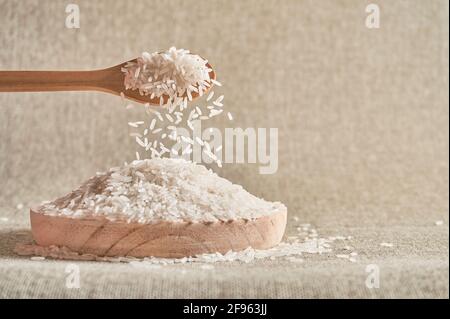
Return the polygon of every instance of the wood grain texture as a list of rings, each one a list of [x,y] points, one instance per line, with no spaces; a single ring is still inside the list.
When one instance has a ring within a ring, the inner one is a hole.
[[[243,250],[250,246],[256,249],[266,249],[277,245],[281,240],[285,231],[287,214],[286,210],[252,220],[239,219],[234,221],[202,223],[161,221],[150,224],[145,224],[118,222],[112,222],[102,218],[80,219],[46,215],[38,211],[31,210],[30,215],[33,238],[39,246],[64,246],[79,253],[113,257],[120,256],[146,257],[151,256],[173,258],[179,258],[206,253],[225,253],[230,250],[237,251]]]

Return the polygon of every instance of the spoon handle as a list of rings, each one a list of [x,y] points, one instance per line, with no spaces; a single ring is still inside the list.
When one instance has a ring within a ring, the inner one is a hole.
[[[98,83],[102,79],[100,71],[0,71],[0,92],[26,92],[49,91],[71,91],[94,90],[98,89]]]

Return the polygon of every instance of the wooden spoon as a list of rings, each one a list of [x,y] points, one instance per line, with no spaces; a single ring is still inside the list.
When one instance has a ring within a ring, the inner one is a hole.
[[[85,71],[0,71],[0,92],[27,92],[50,91],[100,91],[119,95],[123,92],[125,98],[141,103],[149,103],[155,105],[160,105],[159,96],[152,99],[147,95],[140,95],[138,90],[125,89],[124,82],[124,73],[120,70],[127,62],[105,69]],[[210,64],[208,62],[206,66],[212,70],[209,74],[211,79],[215,80],[216,76]],[[198,97],[198,93],[192,91],[192,99]],[[168,96],[164,95],[164,102],[167,102]],[[211,82],[211,87],[207,89],[205,93],[214,85]],[[137,60],[132,60],[128,62],[133,62]]]

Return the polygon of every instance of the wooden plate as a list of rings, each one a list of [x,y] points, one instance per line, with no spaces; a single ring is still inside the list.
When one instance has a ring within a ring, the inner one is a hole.
[[[240,219],[226,222],[176,222],[162,221],[149,224],[144,224],[109,221],[103,218],[79,219],[46,215],[41,212],[31,209],[30,215],[33,238],[39,246],[55,245],[60,247],[64,246],[81,254],[94,254],[98,256],[118,257],[118,256],[179,258],[201,254],[219,252],[223,254],[230,250],[237,251],[243,250],[250,246],[256,249],[267,249],[280,243],[286,227],[287,211],[283,209],[268,216],[264,216],[251,220]]]

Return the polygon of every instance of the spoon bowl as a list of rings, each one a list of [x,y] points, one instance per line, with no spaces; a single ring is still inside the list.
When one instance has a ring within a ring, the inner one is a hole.
[[[155,96],[152,100],[149,95],[140,94],[139,89],[125,89],[124,84],[124,73],[120,70],[129,62],[136,62],[136,59],[133,59],[110,68],[96,71],[93,72],[101,72],[104,77],[101,83],[101,87],[104,92],[111,93],[117,95],[123,94],[125,98],[141,103],[148,103],[152,105],[160,105],[160,98]],[[210,79],[214,80],[216,79],[216,75],[211,65],[208,63],[205,65],[211,70],[209,73]],[[169,95],[163,95],[164,103],[165,105],[169,99]],[[200,94],[196,92],[191,93],[193,99],[197,98]],[[214,84],[210,82],[211,86],[204,91],[203,94],[207,93]],[[185,96],[187,96],[185,92]]]

